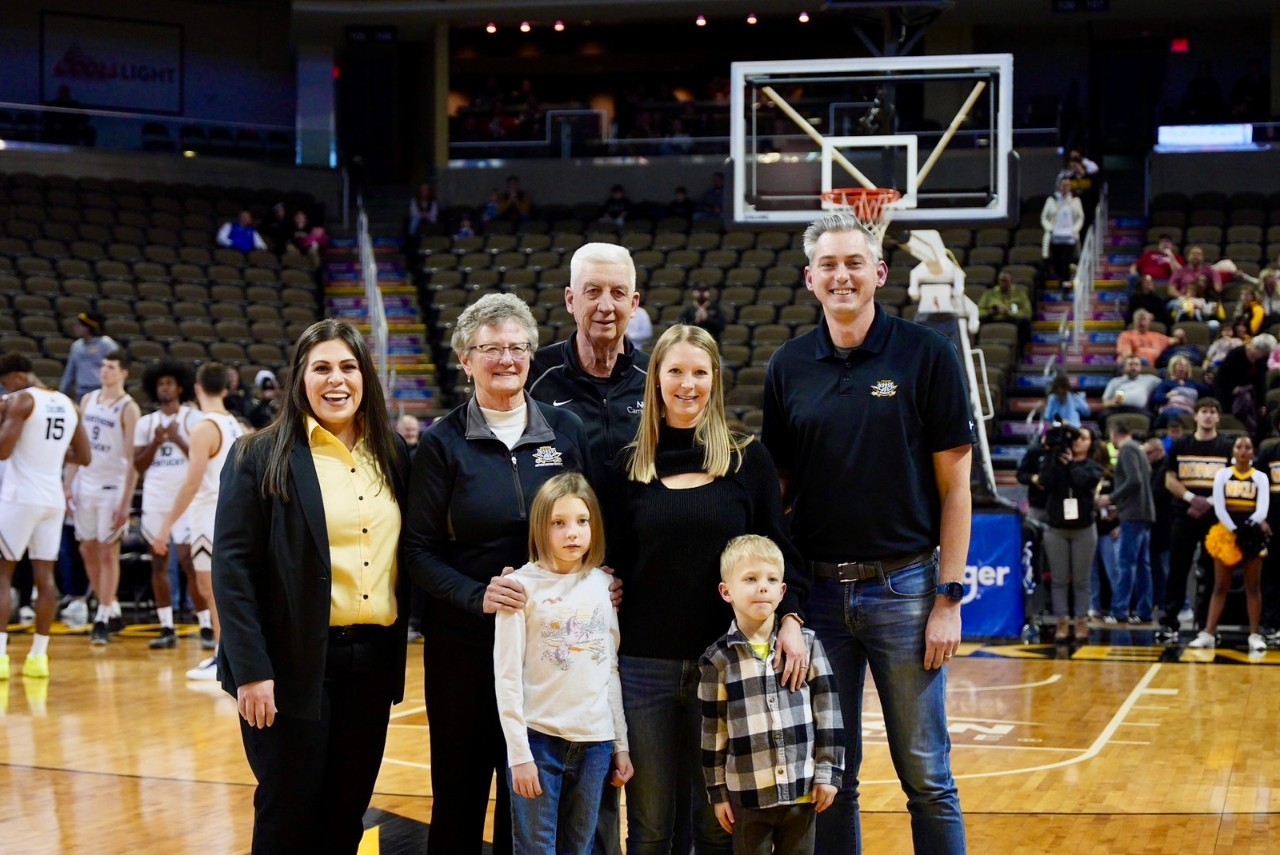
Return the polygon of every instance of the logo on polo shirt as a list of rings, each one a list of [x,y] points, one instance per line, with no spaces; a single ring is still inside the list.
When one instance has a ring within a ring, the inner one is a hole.
[[[871,386],[871,396],[879,398],[894,397],[898,389],[897,384],[891,380],[881,380]]]
[[[563,466],[562,453],[553,446],[542,446],[535,450],[533,454],[534,463],[535,467],[539,467],[554,466],[559,467]]]
[[[628,414],[635,415],[639,414],[643,412],[643,400],[637,400],[634,405],[626,407]]]

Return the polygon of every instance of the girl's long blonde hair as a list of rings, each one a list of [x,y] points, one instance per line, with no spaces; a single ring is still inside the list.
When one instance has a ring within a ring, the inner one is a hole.
[[[721,360],[714,338],[701,327],[680,324],[670,327],[658,340],[653,350],[645,383],[643,411],[635,440],[629,446],[631,456],[628,466],[628,477],[634,481],[647,484],[657,478],[656,460],[660,429],[665,416],[665,408],[660,389],[660,379],[663,363],[672,347],[685,342],[703,350],[709,355],[712,367],[712,386],[708,402],[695,427],[694,442],[705,451],[703,470],[714,478],[728,475],[731,465],[736,472],[742,465],[741,453],[754,437],[735,434],[729,430],[725,413]]]

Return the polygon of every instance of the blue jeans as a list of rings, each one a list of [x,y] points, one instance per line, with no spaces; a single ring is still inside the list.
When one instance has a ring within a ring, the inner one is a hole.
[[[1140,520],[1121,520],[1119,540],[1117,544],[1116,569],[1113,579],[1112,614],[1119,620],[1125,620],[1131,612],[1145,621],[1150,620],[1152,611],[1152,578],[1149,554],[1149,547],[1152,523]]]
[[[965,832],[957,789],[949,766],[950,743],[945,710],[946,668],[933,671],[924,670],[925,628],[936,598],[937,564],[934,560],[867,582],[850,583],[816,580],[808,598],[808,624],[820,638],[833,669],[842,710],[846,742],[846,767],[840,792],[831,808],[818,815],[815,854],[820,855],[859,855],[862,851],[858,797],[858,774],[863,755],[862,699],[868,665],[879,694],[890,753],[907,800],[916,855],[963,855],[966,850]]]
[[[619,656],[619,669],[634,777],[626,786],[628,827],[626,852],[630,855],[671,855],[678,827],[689,824],[679,822],[680,794],[691,804],[693,845],[698,855],[731,855],[732,839],[719,825],[707,794],[700,756],[701,711],[697,693],[700,674],[697,661]],[[688,853],[687,845],[677,855]]]
[[[573,742],[529,729],[528,736],[531,751],[543,794],[531,800],[511,792],[514,855],[591,855],[602,791],[612,767],[613,742]],[[508,768],[507,781],[511,786],[511,772]]]
[[[1111,602],[1115,603],[1116,571],[1117,541],[1110,532],[1097,534],[1097,545],[1095,557],[1091,569],[1091,584],[1090,609],[1098,615],[1103,613],[1101,598],[1102,587],[1100,583],[1100,574],[1105,574],[1112,592]]]

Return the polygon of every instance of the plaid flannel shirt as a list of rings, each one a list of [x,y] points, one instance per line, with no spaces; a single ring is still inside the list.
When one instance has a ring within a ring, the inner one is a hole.
[[[777,642],[776,630],[771,638],[769,656],[761,660],[735,625],[702,656],[699,695],[702,711],[701,756],[707,787],[712,804],[730,801],[748,808],[765,808],[794,803],[811,793],[815,784],[840,786],[844,756],[844,737],[839,703],[829,662],[812,630],[801,630],[811,655],[806,683],[795,693],[781,684],[781,674],[770,665]]]

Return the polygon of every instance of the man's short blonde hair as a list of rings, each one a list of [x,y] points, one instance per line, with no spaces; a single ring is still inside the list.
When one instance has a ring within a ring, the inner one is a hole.
[[[754,560],[766,563],[780,571],[784,569],[785,562],[780,548],[769,538],[758,535],[744,535],[733,538],[726,546],[720,558],[720,573],[722,581],[728,582],[737,568],[746,561]]]

